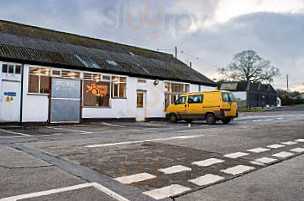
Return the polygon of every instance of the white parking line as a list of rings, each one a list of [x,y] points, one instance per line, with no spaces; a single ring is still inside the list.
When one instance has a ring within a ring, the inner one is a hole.
[[[269,164],[277,161],[277,159],[276,159],[265,157],[257,159],[254,161],[260,163],[265,164]]]
[[[287,145],[274,144],[272,145],[267,146],[267,148],[276,149],[281,148],[286,146]]]
[[[248,150],[246,151],[250,152],[255,153],[260,153],[268,151],[270,151],[270,149],[261,148],[259,147],[260,148],[256,148]]]
[[[299,153],[304,153],[304,148],[297,148],[289,150],[292,152]]]
[[[133,175],[118,177],[119,178],[115,178],[113,179],[123,184],[130,184],[139,182],[152,179],[157,178],[155,177],[157,176],[146,173],[142,173]]]
[[[274,157],[281,158],[286,158],[294,155],[294,153],[286,152],[284,151],[273,155]]]
[[[129,201],[129,200],[114,192],[97,183],[84,183],[86,184],[81,184],[73,186],[55,189],[33,193],[26,194],[0,199],[0,201],[14,201],[27,199],[50,195],[64,192],[77,190],[90,187],[93,187],[102,192],[113,198],[114,198],[119,201]]]
[[[167,198],[178,195],[191,190],[190,188],[186,187],[176,184],[172,184],[172,185],[158,189],[155,189],[150,191],[144,192],[144,194],[149,196],[157,200],[158,200],[162,199]]]
[[[191,168],[180,165],[176,165],[178,166],[173,166],[168,168],[160,169],[159,170],[159,171],[164,173],[165,174],[170,175],[168,174],[173,174],[186,171],[190,171],[192,170]]]
[[[251,164],[261,166],[265,166],[265,164],[255,161],[250,161]]]
[[[289,145],[294,145],[298,144],[298,142],[290,141],[286,141],[288,142],[283,142],[280,144]]]
[[[223,172],[227,174],[236,175],[237,175],[247,172],[254,170],[256,168],[249,166],[239,165],[237,166],[223,170],[220,171]]]
[[[6,133],[16,135],[20,135],[25,137],[29,137],[30,135],[22,133],[16,132],[11,131],[3,129],[0,129],[0,131]]]
[[[234,153],[232,153],[224,155],[224,157],[234,159],[239,158],[243,156],[250,155],[248,153],[238,152]]]
[[[67,131],[80,133],[85,134],[92,133],[90,132],[79,130],[69,129],[57,127],[53,127],[47,126],[45,127],[49,129],[60,130]]]
[[[89,145],[85,146],[86,148],[90,148],[107,147],[111,146],[124,145],[135,144],[147,142],[164,141],[173,140],[190,139],[202,137],[205,135],[194,135],[190,136],[186,135],[188,136],[181,136],[165,138],[159,138],[146,140],[136,141],[129,141],[114,143],[105,144],[101,144]]]
[[[125,126],[117,125],[104,122],[101,123],[104,125],[114,127],[125,128]]]
[[[203,186],[211,184],[224,180],[225,178],[220,176],[211,174],[208,174],[203,176],[192,180],[187,180],[190,182],[198,186]]]
[[[220,163],[224,163],[226,161],[219,159],[215,158],[211,158],[206,160],[194,162],[191,164],[203,167],[207,167],[212,165]]]

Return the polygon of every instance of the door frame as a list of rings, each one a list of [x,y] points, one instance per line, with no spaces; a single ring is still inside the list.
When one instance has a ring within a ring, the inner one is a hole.
[[[137,110],[141,108],[138,108],[137,105],[137,94],[139,93],[143,93],[143,100],[144,98],[143,102],[143,106],[142,110],[144,111],[144,120],[142,121],[146,121],[147,117],[146,114],[147,116],[147,90],[145,90],[137,89],[136,92],[136,121],[138,121],[137,118],[138,113]]]
[[[60,78],[58,77],[50,77],[50,91],[48,96],[49,98],[49,103],[48,120],[48,124],[78,124],[82,123],[82,118],[83,112],[82,113],[83,106],[82,108],[83,94],[83,90],[82,85],[83,87],[83,81],[79,79]],[[79,118],[79,122],[51,122],[51,113],[52,105],[51,107],[52,95],[52,80],[54,79],[71,80],[75,81],[79,81],[80,83],[80,105]]]
[[[18,102],[19,106],[18,105],[19,109],[18,114],[19,115],[17,120],[15,121],[3,121],[6,123],[20,123],[22,118],[21,114],[22,106],[22,98],[21,98],[23,95],[21,94],[22,90],[21,91],[22,86],[22,82],[19,80],[2,79],[1,79],[1,86],[0,93],[4,93],[3,89],[2,91],[3,87],[3,82],[19,83],[20,85],[18,92],[20,93],[20,97],[19,104]]]

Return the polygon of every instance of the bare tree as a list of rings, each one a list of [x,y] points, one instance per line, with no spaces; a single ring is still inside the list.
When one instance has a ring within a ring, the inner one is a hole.
[[[264,59],[259,56],[255,51],[251,50],[247,50],[237,54],[233,58],[232,63],[225,68],[219,68],[218,70],[222,75],[226,79],[234,81],[247,81],[258,82],[269,83],[273,82],[273,79],[280,76],[280,70],[277,68],[271,65],[270,61]]]

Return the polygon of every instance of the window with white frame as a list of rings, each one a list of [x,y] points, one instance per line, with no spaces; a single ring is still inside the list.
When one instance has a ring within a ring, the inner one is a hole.
[[[29,93],[44,94],[48,94],[50,91],[50,70],[49,68],[31,67],[29,68],[28,87],[28,91]]]
[[[54,69],[43,67],[30,67],[29,69],[28,84],[28,93],[39,94],[49,94],[50,92],[50,77],[54,77],[72,79],[80,79],[81,77],[81,73],[77,71],[67,70]]]
[[[166,108],[177,100],[179,96],[190,91],[190,84],[179,83],[169,82],[165,82],[165,108]]]
[[[96,73],[84,73],[83,90],[83,105],[89,107],[110,107],[110,103],[111,81],[110,76],[103,75]]]
[[[2,73],[9,74],[21,74],[21,70],[22,66],[19,64],[10,64],[6,63],[2,65]]]
[[[126,98],[127,79],[126,77],[116,76],[112,76],[112,98]]]

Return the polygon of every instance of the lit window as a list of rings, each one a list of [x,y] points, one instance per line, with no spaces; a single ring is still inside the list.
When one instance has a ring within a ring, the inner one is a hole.
[[[84,101],[84,106],[97,107],[109,107],[110,105],[110,82],[100,81],[98,81],[84,80],[83,94],[84,98],[83,103]]]
[[[142,93],[137,93],[137,108],[144,108],[144,94]]]
[[[106,75],[103,75],[103,80],[105,80],[110,81],[111,79],[111,77]]]
[[[62,78],[70,78],[70,77],[71,73],[70,75],[71,71],[63,70],[62,73]]]
[[[165,82],[165,108],[166,108],[177,100],[178,100],[179,96],[190,91],[190,84],[177,83],[169,82]]]
[[[92,80],[92,74],[90,73],[84,73],[84,79],[87,80]]]
[[[93,80],[98,81],[102,80],[101,79],[101,75],[99,74],[93,74]]]
[[[126,98],[126,90],[127,86],[126,81],[127,83],[127,78],[125,77],[113,76],[112,79],[112,97],[115,98]]]
[[[140,79],[138,79],[138,83],[146,83],[146,80]]]
[[[50,73],[50,69],[46,68],[35,68],[31,67],[29,70],[28,85],[28,92],[31,93],[44,94],[48,94],[50,91],[50,76],[49,78]]]
[[[48,76],[40,76],[40,93],[43,94],[48,94],[50,91],[50,77]]]
[[[28,90],[29,93],[38,93],[39,91],[39,76],[37,75],[29,75]]]
[[[57,77],[61,77],[61,71],[59,70],[52,70],[52,76]]]

